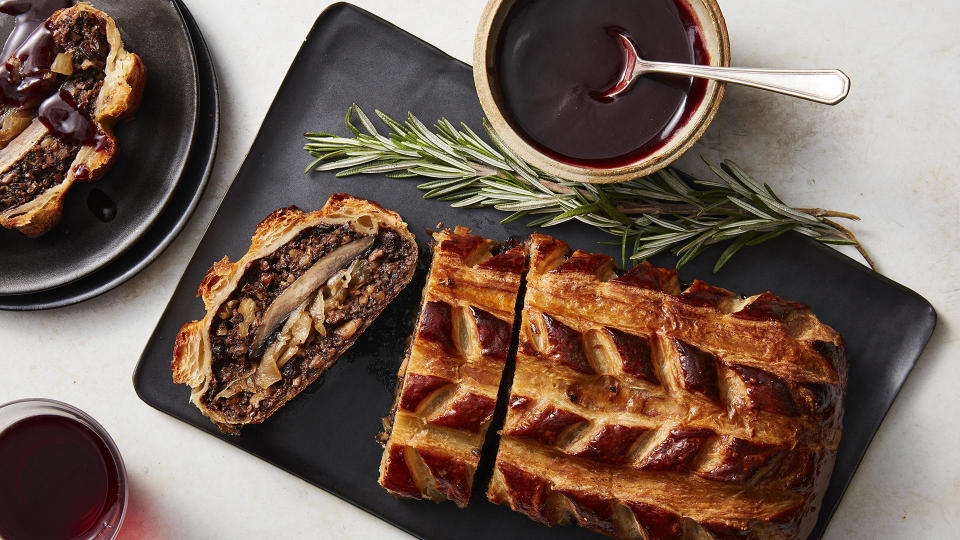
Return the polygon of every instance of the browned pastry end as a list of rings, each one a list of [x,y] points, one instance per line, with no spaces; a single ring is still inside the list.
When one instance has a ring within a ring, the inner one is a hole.
[[[234,263],[225,257],[211,268],[198,289],[208,312],[203,319],[185,324],[177,336],[172,364],[173,382],[191,385],[191,401],[223,431],[236,434],[243,425],[262,422],[329,368],[358,338],[413,277],[418,251],[415,239],[400,216],[371,201],[335,193],[319,211],[306,213],[294,207],[277,210],[258,225],[247,254]],[[275,319],[275,329],[264,317],[274,306],[290,300],[294,294],[293,310]],[[330,277],[320,275],[310,287],[302,288],[312,278],[311,270],[330,265],[335,258]],[[363,250],[341,261],[336,254],[358,245]],[[255,335],[269,336],[259,352],[252,347]]]
[[[814,526],[839,445],[847,371],[845,349],[839,333],[819,322],[806,306],[765,293],[745,298],[700,282],[681,290],[675,271],[656,268],[645,263],[618,277],[609,257],[570,250],[564,242],[535,233],[529,244],[529,266],[514,381],[488,498],[547,524],[576,524],[616,538],[673,539],[716,538],[806,538]]]
[[[74,182],[95,180],[106,174],[117,156],[117,143],[113,128],[117,121],[133,114],[139,105],[145,81],[145,68],[139,56],[126,50],[114,20],[107,14],[85,3],[55,12],[46,23],[51,33],[57,56],[52,69],[45,77],[52,84],[50,95],[65,96],[76,103],[76,109],[93,123],[97,134],[94,140],[81,143],[54,133],[41,122],[36,113],[39,102],[32,100],[19,107],[4,106],[0,114],[0,211],[0,226],[17,230],[31,237],[42,235],[55,225],[61,217],[64,198]],[[25,77],[14,54],[15,68],[10,77]]]
[[[446,230],[436,233],[431,270],[426,284],[421,312],[412,344],[400,368],[396,400],[392,414],[385,422],[389,435],[381,462],[379,484],[398,497],[439,501],[450,500],[462,507],[468,503],[483,441],[493,416],[501,377],[509,351],[517,296],[525,263],[523,248],[516,247],[494,254],[500,247],[490,240],[469,234],[469,229],[459,227],[454,231]]]

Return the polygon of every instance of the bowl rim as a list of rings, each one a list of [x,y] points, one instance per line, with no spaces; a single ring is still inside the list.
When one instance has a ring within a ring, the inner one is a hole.
[[[483,10],[474,40],[473,67],[474,81],[481,106],[491,126],[507,147],[528,163],[548,174],[567,180],[589,183],[613,183],[626,181],[651,174],[665,167],[680,157],[701,137],[715,116],[725,92],[725,84],[717,81],[708,81],[707,93],[688,122],[673,133],[662,148],[649,156],[630,164],[607,168],[579,166],[554,159],[533,146],[511,126],[495,97],[494,90],[494,69],[488,64],[495,52],[496,42],[506,17],[506,13],[518,0],[489,0]],[[709,49],[711,65],[730,66],[730,45],[727,27],[717,0],[676,0],[689,4],[700,3],[707,9],[710,21],[696,20],[701,29],[708,21],[717,34],[719,50]]]

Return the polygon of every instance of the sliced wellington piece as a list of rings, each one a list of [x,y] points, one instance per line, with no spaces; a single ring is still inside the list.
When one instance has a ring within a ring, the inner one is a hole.
[[[335,193],[321,210],[307,214],[293,207],[277,210],[258,225],[248,252],[235,263],[226,257],[211,268],[198,289],[208,312],[203,319],[185,324],[177,336],[172,365],[174,382],[192,386],[191,401],[223,431],[236,434],[243,425],[262,422],[315,380],[343,354],[408,283],[415,270],[418,250],[415,240],[400,216],[370,201]]]
[[[398,497],[439,501],[450,500],[462,507],[468,503],[481,448],[494,413],[499,385],[509,351],[518,292],[526,259],[521,247],[508,248],[469,233],[469,229],[459,227],[454,231],[446,230],[436,233],[431,270],[425,287],[422,306],[413,341],[400,369],[396,400],[391,416],[385,419],[385,431],[389,434],[381,462],[379,484]]]
[[[133,114],[140,102],[145,81],[145,68],[137,55],[126,50],[112,17],[86,3],[58,11],[36,29],[0,68],[0,148],[0,225],[34,237],[45,233],[59,221],[67,192],[75,182],[95,180],[105,175],[117,157],[117,142],[114,132],[115,122]]]
[[[529,261],[515,373],[488,498],[547,524],[576,524],[616,538],[673,539],[730,538],[806,538],[815,523],[839,445],[847,371],[845,350],[839,334],[819,321],[806,306],[765,293],[745,298],[698,281],[682,290],[675,272],[643,264],[618,277],[610,257],[570,250],[565,243],[537,233],[529,242]]]

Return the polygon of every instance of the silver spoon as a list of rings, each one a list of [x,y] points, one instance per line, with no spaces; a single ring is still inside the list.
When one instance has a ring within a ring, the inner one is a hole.
[[[717,67],[675,63],[648,61],[640,57],[633,42],[625,34],[617,33],[624,51],[624,64],[619,80],[613,87],[601,95],[606,98],[613,98],[627,91],[640,76],[649,73],[662,73],[711,79],[758,88],[830,105],[836,105],[848,95],[850,87],[850,78],[839,69],[821,70],[782,70]]]

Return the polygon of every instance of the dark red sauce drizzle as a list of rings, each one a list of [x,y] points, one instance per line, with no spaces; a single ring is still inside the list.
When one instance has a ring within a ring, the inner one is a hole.
[[[2,52],[2,57],[5,61],[26,39],[29,34],[57,10],[74,6],[73,0],[2,0],[0,4],[0,13],[15,16],[16,22],[13,30],[7,39]]]
[[[496,71],[497,99],[507,112],[511,125],[533,146],[557,160],[579,166],[602,168],[618,167],[637,162],[661,148],[678,129],[686,123],[706,94],[706,81],[683,77],[652,75],[639,78],[627,92],[609,100],[599,95],[617,83],[624,59],[617,32],[623,32],[633,41],[642,57],[650,60],[709,64],[709,57],[692,13],[678,0],[519,0],[508,14],[496,51]]]
[[[106,137],[97,128],[90,118],[79,109],[73,96],[66,90],[61,89],[60,91],[44,101],[38,111],[38,117],[51,133],[65,141],[79,146],[96,144],[98,148],[103,146]]]
[[[15,51],[7,57],[0,69],[0,87],[4,104],[13,107],[20,107],[36,102],[53,91],[57,78],[50,73],[50,69],[56,56],[56,49],[52,33],[46,24],[41,24],[32,31]]]
[[[55,11],[74,5],[72,0],[7,0],[0,3],[0,12],[16,16],[16,26],[4,47],[4,62],[0,67],[0,95],[5,105],[12,107],[22,107],[35,104],[43,99],[38,110],[38,117],[51,133],[66,142],[77,145],[95,145],[100,151],[109,141],[85,112],[80,111],[73,96],[65,90],[54,91],[61,78],[50,70],[57,56],[57,47],[49,24],[45,22]]]
[[[96,218],[103,222],[110,222],[117,216],[117,206],[115,201],[100,189],[94,188],[89,193],[87,199],[87,204],[88,208]]]

